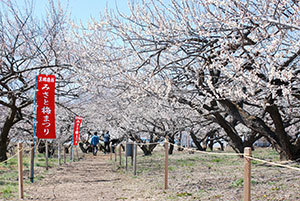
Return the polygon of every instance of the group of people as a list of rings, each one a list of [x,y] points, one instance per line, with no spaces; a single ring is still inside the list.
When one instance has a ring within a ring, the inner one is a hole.
[[[98,149],[98,145],[100,141],[100,137],[98,136],[97,132],[95,132],[91,139],[91,143],[93,150],[93,155],[96,156],[97,154]],[[109,131],[108,131],[104,134],[103,135],[104,149],[104,153],[109,152],[109,150],[110,136]]]

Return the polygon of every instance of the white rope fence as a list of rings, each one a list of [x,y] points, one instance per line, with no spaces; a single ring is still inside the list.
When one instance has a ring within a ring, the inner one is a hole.
[[[5,163],[12,159],[18,155],[18,152],[16,153],[10,157],[5,160],[0,162],[0,164]]]
[[[252,156],[250,147],[245,147],[244,149],[244,153],[230,153],[226,152],[222,153],[218,152],[209,152],[197,150],[193,148],[188,147],[184,147],[173,143],[168,142],[168,138],[167,136],[164,142],[144,143],[140,143],[132,142],[120,143],[123,145],[125,144],[126,148],[125,153],[126,156],[125,161],[125,168],[127,172],[127,145],[129,144],[134,145],[128,149],[133,149],[133,154],[131,155],[134,175],[136,175],[136,153],[137,145],[141,146],[154,145],[159,145],[165,148],[165,163],[164,167],[165,165],[164,171],[165,169],[164,178],[165,176],[164,189],[168,189],[168,156],[169,144],[175,147],[181,148],[182,150],[189,151],[194,153],[198,153],[208,155],[230,156],[234,156],[243,157],[244,159],[244,179],[243,177],[244,185],[244,189],[243,200],[246,201],[250,201],[251,199],[251,160],[257,161],[262,163],[269,164],[269,165],[281,167],[293,170],[300,171],[300,168],[265,160],[264,159],[260,159]],[[121,150],[120,152],[120,167],[121,165]],[[295,162],[293,161],[287,161],[290,162]]]
[[[300,168],[294,167],[287,165],[285,165],[273,162],[260,159],[252,157],[246,156],[248,158],[252,160],[258,161],[264,163],[271,164],[269,165],[277,166],[285,168],[292,169],[298,171],[300,171]]]
[[[202,154],[213,155],[217,155],[234,156],[244,156],[244,154],[234,153],[227,153],[211,152],[207,152],[194,149],[190,148],[183,147],[172,143],[170,143],[171,145],[185,149],[189,151],[192,151],[197,152]],[[253,157],[245,156],[245,157],[250,159],[253,160],[264,163],[270,164],[270,165],[282,167],[295,170],[298,171],[300,171],[300,168],[294,167],[287,165],[285,165],[277,163],[270,161],[268,161],[261,159]]]
[[[25,150],[30,151],[31,149],[32,148],[27,149],[29,148],[24,149],[26,148],[21,148],[23,149],[19,150],[13,155],[5,160],[0,162],[0,164],[6,163],[7,162],[12,159],[16,157],[20,151],[27,151]]]
[[[191,151],[203,154],[210,155],[215,155],[232,156],[244,156],[244,154],[238,153],[228,153],[210,152],[202,151],[191,148],[184,147],[173,143],[168,142],[170,143],[168,144],[175,146],[173,147],[178,147],[183,149],[184,150]],[[270,165],[275,166],[286,168],[298,171],[300,171],[300,168],[295,167],[288,165],[286,165],[265,160],[253,157],[245,156],[246,157],[252,160],[259,161],[257,162],[265,163]],[[137,145],[151,145],[155,144],[163,146],[165,142],[156,142],[154,143],[134,143]]]

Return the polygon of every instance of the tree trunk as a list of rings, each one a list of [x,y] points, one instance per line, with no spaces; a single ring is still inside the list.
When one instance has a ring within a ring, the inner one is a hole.
[[[213,151],[214,140],[210,140],[209,145],[210,150]]]
[[[142,150],[145,156],[150,155],[152,155],[152,152],[157,145],[155,144],[152,144],[148,145],[141,145],[140,147]]]
[[[7,158],[6,151],[7,153],[8,140],[9,142],[8,138],[9,132],[13,125],[14,125],[14,121],[17,111],[16,109],[11,109],[9,114],[5,121],[1,131],[0,142],[0,162],[6,160]]]
[[[221,141],[217,141],[217,144],[218,142],[220,146],[220,150],[223,151],[224,151],[224,145]]]
[[[183,148],[181,146],[182,134],[180,131],[178,142],[177,144],[178,146],[177,150],[179,151],[183,151]]]
[[[143,145],[139,147],[142,149],[142,150],[145,156],[152,155],[152,151],[147,148],[146,145]]]
[[[243,153],[244,149],[243,141],[242,140],[238,134],[234,132],[233,128],[230,125],[223,117],[220,113],[216,112],[214,112],[213,115],[215,116],[216,120],[218,123],[224,130],[228,136],[230,138],[233,145],[238,151],[239,153]]]
[[[280,154],[280,158],[283,159],[287,159],[294,160],[300,157],[299,155],[297,156],[298,155],[294,152],[296,149],[292,144],[290,141],[290,138],[286,132],[284,127],[282,119],[277,106],[273,104],[273,105],[267,107],[266,110],[270,115],[274,123],[275,127],[275,132],[279,139],[281,145],[282,151]]]
[[[239,153],[243,153],[244,151],[245,144],[249,145],[250,141],[246,142],[246,144],[243,141],[234,128],[219,112],[213,112],[215,111],[216,101],[212,101],[210,106],[206,104],[203,105],[203,108],[210,112],[214,115],[216,123],[217,123],[223,128],[227,135],[230,139],[229,143],[232,148],[237,152]],[[194,108],[194,104],[189,101],[184,100],[186,99],[181,98],[180,100],[177,100],[181,103],[186,104],[193,108]],[[227,109],[229,107],[224,103],[228,100],[218,100],[220,103],[226,106]],[[202,111],[200,110],[196,110],[201,114],[202,114]],[[268,127],[266,125],[265,127],[266,131]],[[257,130],[261,130],[261,128],[257,128]],[[269,133],[271,133],[271,130],[270,129],[267,131],[270,131]],[[231,113],[232,115],[232,111],[230,111]],[[238,120],[242,119],[240,118],[241,119],[236,119]],[[261,123],[260,121],[258,124]],[[205,147],[202,148],[206,149]],[[201,147],[201,146],[202,145],[198,146]]]
[[[169,149],[168,154],[171,155],[172,155],[174,150],[174,145],[172,144],[171,143]]]
[[[254,116],[251,115],[245,111],[240,107],[229,100],[225,99],[227,100],[219,100],[219,101],[228,111],[233,117],[234,118],[243,124],[247,127],[256,132],[259,133],[264,136],[269,137],[270,140],[272,140],[272,144],[280,144],[278,137],[276,136],[274,131],[266,125],[264,121],[261,118]]]
[[[169,140],[170,144],[169,142],[170,148],[169,146],[168,154],[171,155],[173,154],[174,146],[173,144],[175,143],[174,140],[174,135],[173,137],[169,137]]]
[[[206,151],[205,150],[201,145],[201,141],[198,140],[193,130],[191,130],[190,135],[192,139],[198,150],[202,151]]]
[[[6,152],[7,150],[7,146],[6,141],[8,140],[3,137],[4,135],[3,131],[1,134],[0,143],[0,162],[5,161],[7,158]]]
[[[276,148],[279,152],[282,159],[286,158],[287,159],[294,160],[300,158],[300,146],[293,145],[290,140],[290,138],[286,132],[284,128],[282,119],[277,106],[273,105],[267,107],[266,110],[270,115],[272,119],[275,126],[275,132],[268,126],[266,124],[261,118],[251,115],[236,104],[227,99],[225,100],[219,100],[220,103],[225,106],[232,116],[237,120],[242,123],[253,131],[258,133],[268,138],[271,142]]]
[[[213,112],[213,114],[215,118],[217,123],[223,128],[227,135],[230,139],[230,144],[236,152],[243,153],[244,151],[244,145],[242,140],[239,135],[238,135],[234,129],[226,119],[218,112]],[[204,105],[203,107],[210,112],[214,110],[212,105],[212,107],[211,107],[207,105]],[[216,104],[214,100],[211,104],[214,105]]]

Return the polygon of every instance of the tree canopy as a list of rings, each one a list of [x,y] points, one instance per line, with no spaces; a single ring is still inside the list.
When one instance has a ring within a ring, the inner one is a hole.
[[[10,37],[13,41],[28,33],[34,40],[21,50],[30,52],[30,70],[20,72],[31,73],[31,86],[20,86],[32,93],[34,69],[54,69],[52,73],[60,73],[62,79],[69,77],[72,81],[64,84],[63,90],[68,86],[72,95],[77,95],[77,107],[72,110],[87,118],[87,127],[95,129],[111,130],[114,136],[126,135],[134,140],[141,140],[142,135],[157,138],[168,136],[172,139],[184,132],[190,133],[198,149],[205,149],[203,143],[208,139],[225,140],[236,152],[243,152],[244,147],[253,146],[254,142],[264,136],[284,158],[294,160],[300,158],[299,109],[300,92],[299,83],[300,36],[299,2],[294,0],[255,1],[179,0],[143,0],[129,3],[130,13],[110,12],[102,13],[98,19],[91,19],[87,26],[72,23],[68,25],[56,11],[52,22],[58,22],[57,32],[50,31],[54,25],[46,24],[46,34],[39,35],[39,39],[34,38],[34,26],[25,32],[20,31]],[[9,90],[5,88],[6,78],[14,83],[15,87],[22,83],[21,76],[17,82],[3,76],[1,85],[7,97],[0,101],[8,100]],[[65,67],[77,72],[75,77],[70,71],[65,71]],[[18,108],[12,118],[17,119]],[[27,93],[22,90],[21,97]],[[25,60],[21,65],[27,65]],[[24,26],[29,22],[23,21]],[[15,77],[21,73],[14,73]],[[8,26],[3,26],[4,31]]]

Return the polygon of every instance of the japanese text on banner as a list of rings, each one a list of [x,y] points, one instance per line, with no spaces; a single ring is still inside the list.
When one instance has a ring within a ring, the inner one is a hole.
[[[54,75],[47,75],[41,74],[37,76],[37,91],[36,95],[37,109],[36,117],[37,121],[37,131],[36,136],[41,139],[54,139],[56,138],[55,129],[55,83],[56,79]]]
[[[79,138],[80,130],[81,123],[83,118],[76,116],[75,115],[74,128],[73,141],[73,145],[77,146],[79,142]]]

